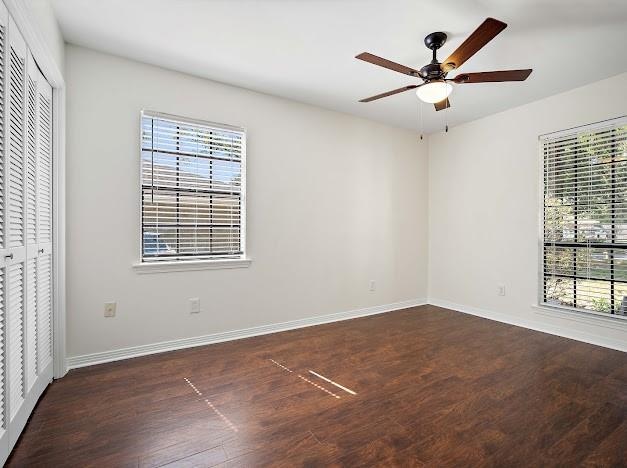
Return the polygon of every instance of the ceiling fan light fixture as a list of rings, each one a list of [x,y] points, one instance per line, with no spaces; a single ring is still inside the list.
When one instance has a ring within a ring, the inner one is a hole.
[[[417,88],[416,94],[419,99],[424,102],[433,104],[445,100],[451,94],[453,87],[450,83],[440,80],[435,80],[424,84]]]
[[[369,102],[415,89],[417,96],[421,101],[433,104],[436,111],[440,111],[450,108],[451,104],[448,98],[454,88],[450,82],[460,84],[525,81],[532,71],[531,69],[493,71],[457,74],[453,80],[445,78],[452,69],[457,69],[492,40],[507,27],[507,23],[491,18],[487,18],[447,59],[441,62],[437,57],[437,51],[446,42],[447,36],[444,32],[434,32],[425,37],[425,44],[432,53],[432,61],[418,70],[366,52],[356,55],[357,59],[416,78],[420,78],[425,83],[410,85],[360,100],[360,102]]]

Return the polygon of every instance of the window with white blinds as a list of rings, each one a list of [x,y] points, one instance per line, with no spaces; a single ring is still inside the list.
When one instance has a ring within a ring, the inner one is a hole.
[[[543,157],[544,188],[543,217],[543,285],[540,298],[545,304],[563,306],[617,316],[627,316],[627,118],[620,118],[540,138]]]
[[[243,129],[157,113],[144,111],[141,117],[141,257],[143,262],[153,262],[244,258],[245,159],[245,133]]]

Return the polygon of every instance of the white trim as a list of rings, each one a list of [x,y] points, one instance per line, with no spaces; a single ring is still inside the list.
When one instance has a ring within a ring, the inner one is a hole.
[[[575,132],[579,132],[595,128],[603,127],[606,125],[619,125],[621,126],[627,123],[627,114],[591,123],[584,124],[566,129],[546,133],[539,135],[538,140],[543,141],[557,139]]]
[[[537,148],[538,152],[536,161],[538,178],[539,182],[538,187],[538,197],[537,202],[538,206],[537,221],[538,219],[537,232],[537,280],[536,301],[540,302],[544,302],[544,233],[544,192],[545,188],[544,179],[544,155],[542,142],[539,140]]]
[[[3,0],[6,7],[15,22],[39,67],[46,78],[54,88],[58,88],[65,87],[63,75],[55,60],[54,56],[41,32],[36,26],[36,21],[32,18],[26,3],[22,0]]]
[[[54,56],[41,32],[36,26],[36,22],[32,17],[26,4],[23,0],[4,0],[4,3],[21,33],[42,73],[53,88],[53,270],[53,330],[54,362],[54,378],[60,378],[68,372],[65,363],[66,343],[65,314],[65,192],[65,100],[66,88],[62,72],[55,60]]]
[[[242,143],[241,141],[242,149],[242,156],[240,162],[240,179],[241,183],[240,204],[240,244],[242,252],[242,256],[246,259],[248,250],[247,249],[247,196],[248,191],[247,170],[248,152],[247,145],[247,130],[242,127]]]
[[[65,212],[66,208],[65,161],[65,110],[66,88],[53,88],[53,243],[53,346],[54,378],[61,378],[67,373],[66,360],[66,247],[66,235]]]
[[[214,122],[188,117],[144,109],[141,112],[142,116],[146,116],[169,121],[173,123],[185,123],[202,126],[212,127],[219,130],[246,133],[246,128],[244,127],[236,126]]]
[[[564,318],[595,326],[599,326],[627,332],[627,316],[615,315],[563,306],[547,304],[547,303],[531,304],[537,314],[560,318]]]
[[[191,260],[171,262],[138,262],[133,264],[133,268],[137,273],[142,274],[176,272],[221,269],[244,268],[248,268],[252,261],[250,258],[243,258],[239,259],[226,259],[204,260]]]
[[[436,299],[428,299],[428,303],[435,306],[444,308],[512,325],[579,341],[620,351],[627,352],[627,343],[623,340],[610,338],[585,331],[569,329],[565,328],[568,322],[564,322],[564,325],[558,326],[523,318],[509,314],[463,305],[444,300]],[[545,308],[536,306],[535,308],[542,309],[538,314],[552,315]],[[607,325],[599,323],[595,318],[593,322],[587,321],[586,324],[602,326]],[[617,330],[627,330],[627,328],[623,327]],[[570,316],[568,320],[573,320]]]
[[[98,364],[176,350],[274,333],[389,312],[428,304],[504,323],[612,349],[627,352],[627,343],[591,333],[582,331],[570,330],[531,320],[527,320],[505,314],[437,299],[415,299],[395,303],[312,317],[285,322],[265,325],[195,337],[162,342],[66,358],[66,365],[68,369],[78,368]],[[625,327],[614,327],[615,321],[609,324],[600,324],[595,318],[592,322],[588,319],[584,323],[624,330]],[[538,314],[550,314],[557,311],[536,305],[532,308],[538,309]]]
[[[162,342],[108,351],[72,357],[67,357],[67,365],[70,369],[147,355],[222,342],[285,331],[372,315],[425,305],[426,299],[420,298],[388,304],[301,319],[286,322],[271,324],[195,337]]]

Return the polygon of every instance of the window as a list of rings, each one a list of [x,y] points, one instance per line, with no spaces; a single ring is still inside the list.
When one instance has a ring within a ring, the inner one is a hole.
[[[627,315],[627,118],[622,118],[541,137],[541,144],[544,162],[543,243],[543,284],[541,290],[541,301],[546,304],[563,306],[610,315]]]
[[[193,260],[224,260],[244,258],[245,200],[245,134],[244,129],[144,111],[141,120],[141,263],[183,262]]]

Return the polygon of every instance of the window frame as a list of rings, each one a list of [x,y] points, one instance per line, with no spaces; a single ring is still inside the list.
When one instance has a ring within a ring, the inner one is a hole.
[[[544,143],[546,139],[559,137],[588,130],[593,131],[611,124],[618,126],[627,125],[627,115],[620,116],[562,130],[538,135],[538,175],[539,179],[538,202],[538,256],[537,301],[534,305],[535,308],[553,313],[558,317],[563,317],[566,313],[574,318],[589,319],[595,322],[604,322],[618,325],[621,330],[627,323],[627,316],[602,312],[553,303],[545,302],[545,258],[544,254],[545,242],[545,210],[545,202],[544,198],[545,184],[544,159]]]
[[[247,133],[246,128],[149,110],[141,109],[139,117],[138,164],[137,168],[139,181],[138,185],[139,225],[138,248],[139,260],[132,265],[134,270],[138,273],[157,273],[175,271],[188,271],[214,269],[245,268],[250,266],[251,261],[247,253],[246,219],[247,209],[247,173],[246,169],[247,161]],[[240,183],[240,244],[242,253],[231,258],[223,257],[212,258],[191,256],[189,260],[178,259],[154,261],[146,261],[143,250],[143,209],[142,194],[143,190],[142,163],[142,149],[143,117],[158,118],[189,124],[209,127],[222,130],[240,132],[242,136],[241,140]]]

